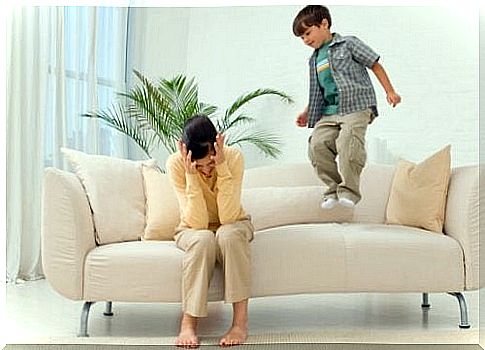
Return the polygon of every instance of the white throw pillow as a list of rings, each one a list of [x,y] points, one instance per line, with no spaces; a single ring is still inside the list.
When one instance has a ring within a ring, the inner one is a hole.
[[[320,206],[324,190],[323,186],[298,186],[296,187],[265,187],[244,189],[242,193],[242,204],[245,210],[251,217],[252,222],[256,230],[260,230],[283,225],[309,223],[332,222],[347,222],[352,221],[353,215],[353,211],[339,206],[329,210],[323,210]]]
[[[98,245],[127,241],[138,240],[143,234],[145,223],[145,196],[143,187],[142,164],[155,167],[155,160],[141,161],[134,161],[100,155],[92,155],[66,148],[60,148],[72,166],[74,171],[82,183],[85,190],[92,210],[95,229],[96,241]]]

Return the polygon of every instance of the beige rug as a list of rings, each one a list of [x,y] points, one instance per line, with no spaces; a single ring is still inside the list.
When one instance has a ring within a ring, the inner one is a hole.
[[[343,350],[406,350],[410,349],[415,350],[483,350],[479,345],[467,345],[457,344],[453,345],[431,344],[415,344],[411,345],[397,344],[321,344],[299,343],[289,343],[285,344],[247,344],[235,347],[233,349],[250,350]],[[169,345],[105,345],[95,344],[75,345],[71,344],[45,345],[26,345],[20,344],[18,345],[8,345],[3,349],[8,350],[101,350],[130,350],[141,349],[145,350],[172,349],[179,349]],[[222,349],[215,345],[201,345],[199,349],[205,350],[214,349]]]
[[[307,343],[342,344],[400,344],[404,345],[411,344],[464,344],[473,345],[479,343],[479,334],[478,329],[471,329],[463,330],[458,328],[451,331],[448,329],[428,331],[410,332],[399,330],[353,330],[345,331],[327,330],[308,332],[295,332],[250,334],[247,340],[247,344],[279,344],[296,343],[303,344]],[[29,344],[92,344],[115,345],[170,345],[174,343],[176,337],[56,337],[50,337],[40,338],[36,337],[31,339],[22,339],[14,343]],[[218,344],[219,337],[213,336],[200,336],[201,344],[205,346]],[[6,341],[13,344],[13,341]]]
[[[315,349],[336,350],[347,349],[356,350],[425,349],[436,350],[440,349],[447,350],[471,350],[482,349],[477,345],[479,339],[478,330],[461,330],[457,328],[455,331],[445,330],[413,333],[409,332],[392,330],[387,331],[381,330],[375,332],[369,331],[338,331],[268,333],[254,334],[249,336],[246,344],[236,348],[245,349],[294,349],[311,350]],[[89,337],[85,338],[73,337],[42,338],[32,339],[21,344],[11,344],[5,349],[20,350],[29,348],[37,350],[44,349],[54,350],[61,349],[92,349],[103,350],[130,349],[134,347],[140,347],[148,350],[152,348],[177,348],[171,345],[175,342],[175,337]],[[200,336],[201,349],[216,349],[219,339],[218,337]]]

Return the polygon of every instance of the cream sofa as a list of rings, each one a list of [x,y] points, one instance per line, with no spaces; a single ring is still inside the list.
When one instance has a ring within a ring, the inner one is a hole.
[[[468,328],[467,308],[462,291],[478,289],[478,166],[453,168],[448,193],[444,229],[445,234],[432,233],[418,228],[384,224],[387,204],[395,167],[368,164],[363,171],[361,184],[363,199],[354,209],[336,208],[325,211],[319,208],[323,188],[308,163],[260,167],[246,170],[244,178],[242,201],[247,212],[251,214],[256,231],[252,246],[252,297],[309,293],[388,292],[422,293],[423,307],[428,306],[428,293],[449,293],[457,297],[461,313],[459,327]],[[96,244],[92,213],[84,187],[75,174],[47,167],[44,179],[42,253],[45,276],[53,288],[66,298],[85,301],[81,314],[80,336],[88,336],[87,330],[89,310],[93,302],[106,302],[106,315],[112,315],[112,302],[181,302],[181,271],[183,252],[176,247],[174,241],[151,241],[137,240],[101,245]],[[223,300],[221,273],[219,268],[212,279],[209,294],[212,301]]]

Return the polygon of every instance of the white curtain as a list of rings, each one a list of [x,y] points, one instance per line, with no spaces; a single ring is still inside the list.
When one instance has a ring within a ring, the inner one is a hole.
[[[18,7],[11,10],[7,25],[7,246],[7,281],[31,280],[43,277],[40,256],[41,203],[43,169],[48,165],[64,169],[68,168],[59,151],[62,146],[78,149],[85,152],[123,157],[128,157],[127,138],[96,120],[82,117],[83,113],[106,108],[115,101],[115,93],[125,90],[126,66],[126,44],[128,21],[128,8],[100,7]]]

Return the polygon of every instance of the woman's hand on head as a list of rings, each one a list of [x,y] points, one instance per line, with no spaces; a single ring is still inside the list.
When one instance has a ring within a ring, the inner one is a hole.
[[[187,149],[186,144],[179,140],[178,143],[178,147],[183,159],[185,170],[187,174],[197,174],[196,161],[192,161],[192,152],[190,151],[187,152]]]
[[[224,162],[225,159],[223,150],[225,137],[222,133],[218,133],[216,137],[216,141],[214,144],[215,155],[211,156],[211,158],[215,163],[215,165],[218,165]]]

